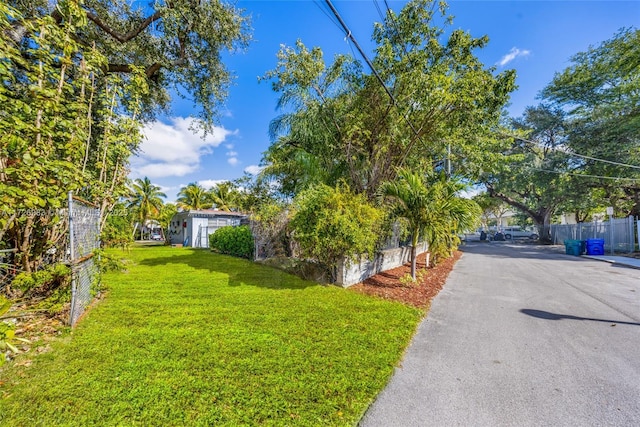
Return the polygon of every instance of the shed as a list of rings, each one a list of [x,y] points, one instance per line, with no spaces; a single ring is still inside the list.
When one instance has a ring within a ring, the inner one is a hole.
[[[169,225],[169,240],[171,244],[181,244],[185,246],[200,248],[209,248],[209,235],[213,233],[219,228],[226,226],[238,226],[248,221],[248,216],[243,213],[223,211],[212,209],[205,210],[194,210],[178,212],[172,218]]]

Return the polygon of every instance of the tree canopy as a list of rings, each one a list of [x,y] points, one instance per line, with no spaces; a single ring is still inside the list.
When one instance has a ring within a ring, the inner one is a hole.
[[[141,124],[169,106],[169,93],[176,92],[190,96],[201,109],[200,114],[204,128],[212,126],[217,108],[224,98],[231,76],[219,59],[222,50],[238,50],[248,43],[248,19],[232,5],[218,1],[158,1],[137,9],[125,0],[67,0],[49,1],[0,0],[0,46],[3,56],[0,66],[0,142],[0,201],[5,210],[0,217],[0,244],[17,248],[19,261],[26,271],[37,268],[45,251],[62,244],[65,233],[64,209],[67,191],[72,191],[100,207],[102,226],[118,200],[129,195],[126,186],[130,156],[137,152],[141,139]]]
[[[613,206],[618,215],[640,215],[640,30],[624,29],[599,45],[570,57],[571,65],[556,75],[540,94],[544,104],[527,108],[522,118],[512,121],[513,144],[504,153],[508,157],[499,170],[484,175],[489,194],[502,200],[526,214],[541,228],[540,233],[541,238],[548,237],[548,225],[555,212],[575,213],[578,221],[584,220],[599,206]]]
[[[607,204],[615,207],[618,213],[640,215],[640,30],[631,28],[621,30],[610,39],[573,56],[569,67],[555,75],[551,83],[542,92],[540,96],[568,111],[568,146],[576,155],[574,160],[583,174],[597,178],[581,177],[582,186],[604,190],[603,196]]]
[[[200,108],[199,115],[205,125],[210,125],[215,120],[220,103],[225,100],[232,75],[220,60],[223,51],[236,51],[245,48],[250,40],[250,21],[244,11],[235,7],[233,3],[219,0],[192,1],[188,0],[167,1],[161,0],[145,3],[122,0],[9,0],[8,4],[19,11],[20,15],[11,20],[11,29],[5,32],[14,42],[27,48],[36,33],[32,28],[34,22],[48,16],[53,25],[66,26],[69,18],[67,9],[80,7],[79,14],[86,23],[82,28],[73,28],[69,34],[79,45],[91,47],[105,57],[101,70],[108,74],[115,73],[126,76],[137,70],[141,70],[150,88],[144,99],[143,118],[150,119],[160,110],[166,110],[170,107],[171,93],[188,96],[194,101],[194,107]]]
[[[488,41],[487,37],[475,38],[462,30],[454,30],[446,37],[446,6],[437,9],[435,1],[415,0],[408,3],[399,14],[389,11],[384,22],[376,25],[373,35],[377,48],[372,63],[384,83],[383,88],[376,75],[365,73],[359,61],[347,55],[338,55],[332,64],[326,66],[320,48],[309,49],[299,40],[294,48],[283,46],[279,53],[277,67],[265,75],[281,95],[279,104],[284,113],[272,123],[273,144],[266,153],[264,175],[274,178],[285,194],[292,195],[317,181],[332,185],[344,179],[353,190],[372,199],[381,183],[394,179],[399,167],[430,169],[444,162],[449,147],[459,173],[474,175],[485,165],[493,164],[490,160],[497,150],[488,149],[501,141],[491,136],[491,132],[498,125],[501,112],[515,86],[513,70],[497,74],[495,68],[485,67],[474,54],[475,50],[484,47]],[[440,27],[438,18],[445,21]]]

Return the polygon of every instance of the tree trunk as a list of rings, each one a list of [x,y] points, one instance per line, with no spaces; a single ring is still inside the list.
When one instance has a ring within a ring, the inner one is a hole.
[[[538,213],[532,218],[536,224],[538,230],[538,234],[540,242],[546,244],[551,244],[552,242],[550,231],[550,223],[552,212],[552,210],[548,209],[540,209]]]

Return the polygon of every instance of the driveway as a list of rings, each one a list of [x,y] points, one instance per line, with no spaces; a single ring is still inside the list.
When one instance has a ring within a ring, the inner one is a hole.
[[[480,242],[462,246],[464,254],[450,275],[445,287],[433,302],[431,309],[387,387],[379,396],[359,424],[368,426],[640,426],[640,271],[603,262],[565,255],[541,246]]]

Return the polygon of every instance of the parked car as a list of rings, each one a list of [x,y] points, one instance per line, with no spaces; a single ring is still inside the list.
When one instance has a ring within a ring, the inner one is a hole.
[[[516,238],[528,238],[532,240],[538,239],[538,234],[534,231],[530,229],[523,229],[520,227],[515,226],[511,227],[506,227],[500,231],[504,234],[505,239],[510,240]]]
[[[151,240],[154,240],[159,241],[163,240],[162,235],[158,233],[153,233],[151,236]]]

